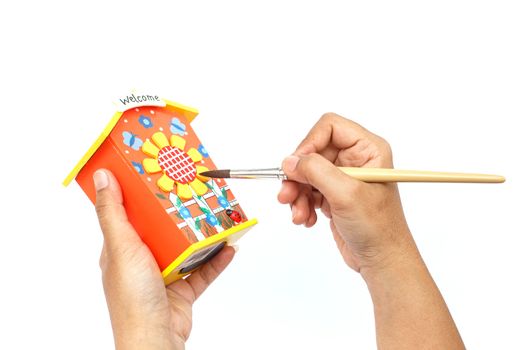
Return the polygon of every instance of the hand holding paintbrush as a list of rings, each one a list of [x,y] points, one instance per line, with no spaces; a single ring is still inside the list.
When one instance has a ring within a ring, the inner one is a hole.
[[[408,348],[464,348],[461,338],[443,298],[424,264],[405,219],[396,182],[504,182],[503,176],[492,175],[399,170],[393,168],[391,149],[386,141],[353,122],[333,114],[327,114],[317,123],[292,155],[284,160],[282,168],[243,170],[217,170],[201,173],[205,176],[232,178],[273,178],[293,181],[284,181],[278,198],[281,203],[291,205],[293,223],[311,227],[317,222],[317,208],[330,220],[330,227],[337,246],[348,266],[360,273],[366,282],[374,304],[378,346],[387,348],[402,345]]]

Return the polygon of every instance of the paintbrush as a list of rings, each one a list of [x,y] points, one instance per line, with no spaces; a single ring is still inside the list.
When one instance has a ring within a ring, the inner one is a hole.
[[[353,178],[366,182],[445,182],[468,183],[500,183],[505,182],[505,177],[498,175],[467,173],[444,172],[390,169],[391,168],[370,168],[348,167],[339,167],[339,169]],[[236,170],[231,169],[211,170],[200,173],[202,176],[214,178],[232,178],[251,179],[268,178],[272,179],[287,180],[286,176],[281,168],[267,168],[265,169],[258,169]]]

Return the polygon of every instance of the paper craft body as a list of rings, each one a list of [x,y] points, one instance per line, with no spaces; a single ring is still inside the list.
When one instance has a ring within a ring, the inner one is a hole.
[[[96,199],[92,176],[97,169],[104,168],[112,171],[121,185],[126,211],[130,221],[142,239],[151,249],[167,285],[194,270],[217,254],[225,245],[235,242],[256,223],[256,219],[248,220],[244,212],[224,179],[212,179],[200,176],[200,172],[216,168],[206,149],[195,133],[190,124],[198,112],[194,109],[167,100],[165,106],[138,106],[116,114],[97,141],[65,180],[66,186],[74,177],[93,203]]]

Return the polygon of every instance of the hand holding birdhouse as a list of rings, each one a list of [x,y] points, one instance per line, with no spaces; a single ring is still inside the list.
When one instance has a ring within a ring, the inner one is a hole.
[[[426,267],[421,257],[406,223],[396,183],[365,183],[348,176],[339,170],[337,166],[393,168],[392,153],[387,142],[355,123],[334,114],[327,114],[317,123],[292,155],[284,160],[282,167],[285,174],[291,181],[285,181],[278,197],[281,202],[291,204],[294,224],[304,224],[308,227],[314,225],[317,219],[315,209],[319,208],[330,220],[330,227],[337,245],[347,265],[359,272],[366,282],[374,304],[378,344],[378,348],[395,348],[402,344],[406,349],[432,348],[463,349],[464,345],[444,300]],[[425,322],[421,322],[421,315],[425,315]]]
[[[141,348],[161,349],[166,348],[183,350],[185,342],[189,336],[192,324],[192,306],[195,301],[229,264],[234,256],[234,248],[226,247],[214,258],[186,279],[181,279],[166,287],[155,260],[149,249],[142,241],[128,219],[123,204],[121,189],[114,176],[106,170],[99,170],[94,173],[94,184],[96,191],[96,209],[104,238],[104,243],[100,261],[103,284],[114,333],[116,348],[132,348],[140,344]]]

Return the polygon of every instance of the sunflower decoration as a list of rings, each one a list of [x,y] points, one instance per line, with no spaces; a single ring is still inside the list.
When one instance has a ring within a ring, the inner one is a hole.
[[[166,192],[171,192],[176,188],[176,192],[177,196],[183,199],[189,199],[193,197],[193,192],[199,196],[204,194],[208,191],[208,187],[203,183],[210,179],[199,174],[209,169],[195,164],[203,159],[203,155],[195,148],[190,148],[185,152],[186,140],[177,135],[171,135],[170,139],[162,132],[157,132],[152,135],[151,140],[147,139],[142,146],[141,151],[149,157],[144,159],[142,163],[144,169],[148,174],[163,173],[161,177],[157,180],[157,184],[160,189]]]

